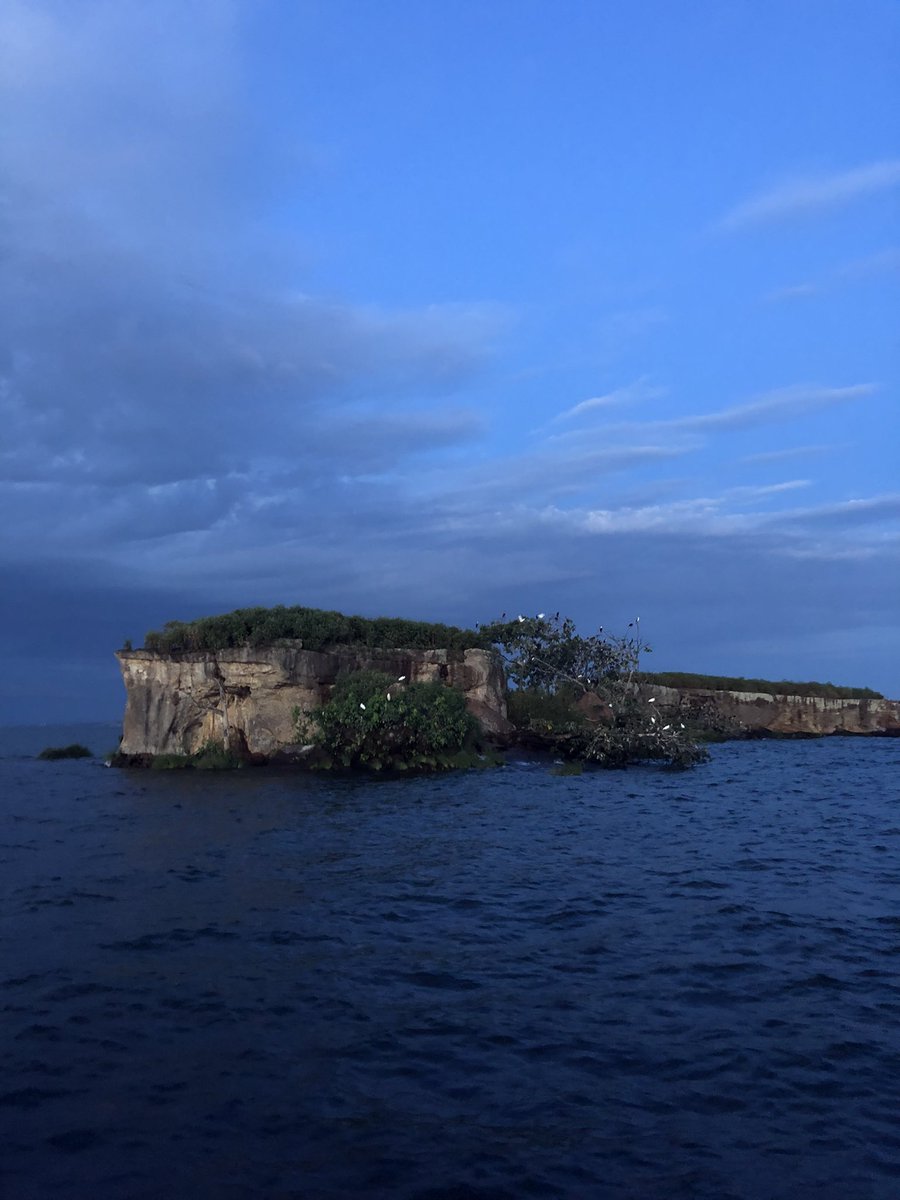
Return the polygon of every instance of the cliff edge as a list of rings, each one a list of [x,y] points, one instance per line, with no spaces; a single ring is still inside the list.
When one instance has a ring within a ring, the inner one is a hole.
[[[298,643],[257,648],[245,647],[206,652],[165,654],[146,650],[117,652],[127,696],[120,752],[126,756],[193,754],[212,741],[238,753],[270,757],[296,751],[295,709],[309,711],[327,701],[337,676],[361,670],[382,671],[410,682],[440,681],[463,692],[468,707],[487,733],[500,737],[508,736],[505,675],[496,654],[478,648],[461,651],[405,649],[377,650],[339,646],[320,651],[306,650]]]
[[[671,688],[645,682],[641,688],[646,697],[653,696],[662,711],[684,720],[694,720],[720,726],[726,735],[752,737],[814,737],[834,735],[900,736],[900,701],[870,698],[846,699],[690,688]]]

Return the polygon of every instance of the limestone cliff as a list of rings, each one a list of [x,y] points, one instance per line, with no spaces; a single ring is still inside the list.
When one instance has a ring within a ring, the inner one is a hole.
[[[379,670],[414,682],[438,680],[459,689],[486,732],[502,736],[508,732],[505,675],[497,657],[486,651],[474,648],[454,655],[445,650],[369,650],[337,646],[325,651],[306,650],[297,642],[270,647],[229,649],[205,653],[161,654],[145,650],[121,651],[117,654],[127,693],[121,753],[127,756],[196,753],[206,742],[223,743],[240,752],[269,756],[290,752],[296,740],[293,709],[311,710],[327,700],[338,675],[359,670]]]
[[[882,699],[836,699],[806,696],[774,695],[768,693],[724,691],[688,688],[670,688],[646,683],[642,688],[646,697],[653,696],[661,710],[673,716],[709,718],[734,736],[779,736],[812,737],[839,734],[879,736],[900,736],[900,702]]]

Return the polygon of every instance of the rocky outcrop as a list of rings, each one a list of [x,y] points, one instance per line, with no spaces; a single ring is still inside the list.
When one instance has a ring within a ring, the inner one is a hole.
[[[238,648],[206,653],[162,654],[144,650],[117,653],[127,695],[120,754],[127,757],[195,753],[209,741],[241,753],[269,757],[296,752],[295,709],[309,711],[327,701],[337,676],[359,670],[379,670],[410,682],[441,681],[462,691],[470,711],[478,718],[486,732],[503,738],[508,732],[505,675],[496,656],[475,648],[454,654],[444,650],[364,650],[338,646],[325,651],[306,650],[298,643],[262,648]]]
[[[661,710],[673,716],[706,723],[726,736],[753,736],[812,737],[840,734],[878,736],[900,736],[900,702],[882,699],[837,699],[752,692],[718,691],[644,685],[644,695],[654,697]]]

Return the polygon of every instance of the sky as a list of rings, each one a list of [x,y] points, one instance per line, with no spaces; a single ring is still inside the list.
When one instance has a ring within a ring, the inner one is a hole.
[[[900,278],[900,7],[895,0],[491,0],[0,0],[0,496],[0,662],[0,723],[116,718],[125,699],[112,651],[164,623],[248,605],[297,604],[473,625],[508,612],[564,611],[584,631],[622,631],[636,615],[652,650],[645,667],[867,685],[900,698],[900,507],[898,293]]]

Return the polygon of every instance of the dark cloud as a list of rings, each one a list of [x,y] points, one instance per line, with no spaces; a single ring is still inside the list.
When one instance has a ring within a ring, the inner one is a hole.
[[[480,421],[452,398],[461,385],[480,371],[503,317],[488,305],[442,305],[415,311],[387,311],[304,294],[302,254],[251,220],[278,168],[262,139],[254,139],[243,121],[236,61],[237,10],[226,4],[144,6],[124,1],[116,6],[9,5],[2,28],[15,52],[2,92],[10,135],[4,149],[0,295],[0,479],[11,518],[4,537],[8,554],[41,544],[46,554],[116,554],[135,543],[236,523],[244,528],[311,493],[324,511],[332,488],[339,508],[345,478],[393,470],[400,461],[473,440]]]
[[[771,524],[722,497],[623,511],[610,500],[614,479],[692,452],[677,435],[715,433],[797,416],[868,394],[864,388],[788,389],[718,413],[627,426],[633,444],[614,445],[597,428],[517,450],[518,435],[498,458],[482,439],[490,416],[487,385],[492,349],[507,316],[488,302],[391,311],[309,293],[303,247],[273,233],[264,219],[268,197],[284,171],[277,152],[242,116],[236,9],[226,3],[148,4],[7,4],[0,34],[15,53],[0,96],[7,128],[0,194],[0,478],[4,680],[0,720],[21,720],[114,715],[122,698],[111,649],[167,620],[256,603],[299,603],[472,623],[510,608],[565,609],[587,626],[621,627],[639,611],[663,665],[791,675],[816,654],[827,674],[830,639],[855,629],[857,660],[842,635],[840,662],[855,661],[877,687],[900,646],[876,650],[897,585],[894,547],[872,531],[897,515],[896,498],[779,515]],[[460,398],[473,382],[483,395],[477,412]],[[838,554],[864,550],[849,572]]]

